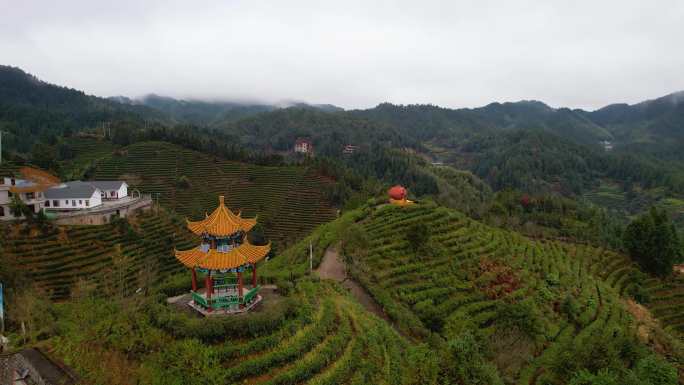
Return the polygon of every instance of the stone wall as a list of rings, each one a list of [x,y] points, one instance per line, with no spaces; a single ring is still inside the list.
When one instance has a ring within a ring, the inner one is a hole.
[[[152,206],[152,200],[148,196],[144,196],[129,205],[112,207],[111,209],[100,209],[89,211],[66,213],[60,213],[54,222],[59,225],[102,225],[110,222],[113,216],[126,217],[133,214],[137,210],[148,211]]]

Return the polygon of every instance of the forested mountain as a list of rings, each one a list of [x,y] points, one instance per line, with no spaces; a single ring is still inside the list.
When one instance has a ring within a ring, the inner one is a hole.
[[[684,91],[651,100],[642,102],[634,105],[620,104],[611,105],[587,114],[593,120],[604,126],[612,132],[616,141],[616,150],[627,153],[636,153],[656,159],[677,162],[680,167],[684,161],[684,112]]]
[[[470,110],[498,127],[505,129],[542,129],[562,137],[568,138],[581,143],[595,144],[600,141],[613,139],[611,133],[582,114],[582,111],[574,111],[567,108],[554,109],[539,101],[522,101],[514,103],[493,103],[481,108]]]
[[[262,113],[290,107],[317,110],[327,112],[338,112],[344,110],[336,106],[329,104],[311,104],[300,102],[273,104],[243,101],[231,101],[190,99],[186,100],[153,94],[149,94],[139,99],[133,99],[123,96],[111,97],[107,99],[131,105],[143,105],[162,112],[179,123],[185,123],[203,126],[218,126]]]
[[[139,99],[124,99],[130,104],[140,104],[160,111],[179,122],[190,123],[200,125],[211,125],[225,121],[233,121],[260,113],[274,110],[277,108],[273,105],[215,101],[189,100],[180,100],[169,97],[161,96],[153,94],[149,94]]]
[[[47,158],[68,159],[70,151],[56,138],[84,129],[106,135],[118,145],[128,145],[137,141],[152,140],[170,141],[197,150],[233,159],[283,162],[279,156],[290,153],[297,138],[306,137],[313,141],[316,157],[334,159],[358,174],[390,183],[394,181],[405,183],[418,194],[438,194],[438,180],[421,164],[409,157],[423,157],[473,172],[496,191],[511,188],[534,194],[560,194],[574,198],[595,191],[608,182],[617,184],[629,201],[652,202],[684,192],[684,181],[682,145],[683,94],[679,93],[634,105],[612,105],[593,112],[552,107],[537,101],[491,104],[475,109],[452,109],[429,105],[396,105],[384,103],[367,110],[344,111],[334,106],[295,103],[289,108],[258,104],[244,104],[225,102],[186,101],[153,95],[137,100],[120,97],[105,99],[87,95],[82,92],[45,83],[17,68],[1,67],[0,72],[0,127],[5,133],[5,147],[11,152],[30,156],[41,166],[51,168],[56,164]],[[358,147],[355,156],[344,155],[342,150],[347,143]],[[608,139],[615,144],[615,151],[607,152],[598,143]],[[350,193],[339,191],[335,194],[341,203]],[[93,129],[106,124],[107,130]],[[628,207],[644,207],[628,203]]]
[[[246,146],[277,151],[290,151],[298,137],[306,137],[312,140],[316,153],[322,155],[340,155],[345,144],[351,144],[368,148],[373,144],[381,144],[393,147],[417,146],[417,141],[410,136],[402,135],[400,131],[389,124],[359,117],[343,112],[325,112],[310,108],[288,108],[273,111],[221,125],[219,129],[225,133],[234,136],[236,141]]]
[[[28,152],[37,139],[47,140],[50,135],[68,135],[73,132],[89,127],[95,127],[106,121],[117,120],[141,121],[145,119],[165,120],[163,115],[143,106],[126,105],[86,94],[81,91],[44,82],[18,68],[0,65],[0,130],[5,132],[4,141],[7,147],[20,152]]]
[[[451,109],[428,105],[396,105],[384,103],[372,109],[352,111],[355,115],[386,122],[402,129],[402,132],[422,140],[452,141],[458,138],[472,134],[492,131],[522,129],[541,129],[578,142],[588,144],[597,144],[600,140],[612,140],[612,133],[589,119],[586,113],[565,108],[554,109],[539,101],[522,101],[513,103],[492,103],[484,107],[472,109]]]

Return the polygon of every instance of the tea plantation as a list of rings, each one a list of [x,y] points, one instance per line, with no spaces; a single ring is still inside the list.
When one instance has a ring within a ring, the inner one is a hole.
[[[335,211],[326,200],[325,191],[330,183],[309,169],[299,166],[269,167],[222,160],[164,142],[144,142],[134,144],[98,161],[91,177],[95,179],[126,179],[133,189],[138,189],[144,193],[150,193],[166,207],[191,219],[199,219],[216,207],[218,195],[224,195],[230,208],[237,211],[242,210],[243,216],[259,215],[259,222],[264,224],[267,236],[276,242],[285,243],[305,234],[319,224],[329,221],[335,217]]]
[[[363,384],[398,383],[404,370],[406,343],[384,322],[368,314],[337,286],[304,281],[297,284],[286,297],[268,297],[269,303],[257,311],[242,316],[204,319],[163,303],[163,298],[131,299],[123,305],[93,297],[58,305],[56,311],[59,315],[60,334],[47,341],[52,352],[78,371],[87,383],[126,384],[136,383],[173,385],[188,384]],[[105,367],[101,365],[103,358],[112,365]]]
[[[529,384],[562,384],[585,369],[615,371],[616,378],[629,383],[628,377],[637,375],[638,358],[628,351],[635,349],[648,356],[648,346],[668,355],[676,364],[682,360],[681,337],[676,330],[682,329],[682,280],[662,281],[658,279],[647,279],[627,257],[611,251],[586,245],[546,241],[533,241],[518,234],[486,226],[452,210],[427,203],[403,208],[385,205],[366,209],[364,216],[357,215],[357,224],[367,236],[368,246],[357,249],[353,261],[352,274],[382,306],[397,328],[417,340],[430,340],[435,333],[447,339],[456,338],[467,331],[479,335],[504,383]],[[648,305],[665,329],[628,311],[628,296],[634,296],[646,301],[651,293]],[[418,246],[410,233],[420,231],[423,226],[429,236]],[[597,363],[591,356],[608,354],[611,358]]]
[[[111,280],[112,268],[116,262],[125,264],[121,268],[130,282],[128,286],[134,291],[141,283],[136,281],[142,269],[156,280],[182,269],[173,256],[174,247],[183,249],[194,246],[196,242],[193,235],[180,226],[181,220],[162,211],[157,212],[141,213],[129,226],[127,222],[118,222],[100,226],[70,226],[52,227],[46,231],[27,231],[22,227],[4,225],[0,241],[2,251],[9,260],[14,262],[18,268],[27,273],[27,279],[56,299],[63,299],[68,297],[72,288],[79,279],[92,279],[103,283]]]

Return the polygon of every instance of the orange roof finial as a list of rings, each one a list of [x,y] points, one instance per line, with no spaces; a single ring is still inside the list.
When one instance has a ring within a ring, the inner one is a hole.
[[[224,196],[222,195],[219,196],[219,201],[220,205],[224,205]]]

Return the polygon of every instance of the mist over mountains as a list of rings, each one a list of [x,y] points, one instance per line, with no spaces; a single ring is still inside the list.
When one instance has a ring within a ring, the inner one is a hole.
[[[110,119],[152,120],[167,124],[190,124],[218,128],[262,114],[268,114],[284,108],[301,108],[324,113],[343,114],[349,119],[365,119],[390,126],[401,134],[422,141],[437,140],[446,141],[469,134],[526,129],[542,130],[579,143],[594,145],[601,141],[612,141],[619,145],[650,145],[655,144],[674,145],[684,138],[684,92],[679,92],[632,105],[624,104],[612,104],[594,111],[565,108],[553,108],[540,101],[530,100],[489,104],[479,108],[450,109],[432,105],[397,105],[384,102],[373,108],[347,111],[331,104],[310,104],[302,102],[287,102],[273,104],[245,101],[181,100],[169,97],[151,94],[135,99],[123,96],[105,98],[88,95],[80,91],[42,81],[18,68],[1,65],[0,70],[0,120],[12,133],[14,126],[24,127],[32,134],[38,134],[41,128],[78,130]]]

